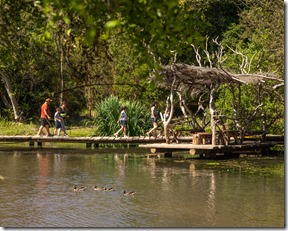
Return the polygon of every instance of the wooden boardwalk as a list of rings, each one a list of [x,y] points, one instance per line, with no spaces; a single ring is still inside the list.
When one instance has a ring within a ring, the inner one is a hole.
[[[279,144],[283,144],[282,142],[273,141],[269,141],[265,142],[245,142],[242,144],[217,145],[215,145],[207,144],[203,145],[183,143],[178,144],[176,143],[168,144],[164,143],[144,144],[138,146],[144,148],[149,148],[151,153],[162,152],[167,153],[171,153],[177,151],[188,151],[191,155],[200,154],[200,155],[205,154],[227,153],[231,153],[245,151],[254,151],[269,148]]]
[[[17,136],[0,136],[0,143],[11,143],[28,142],[30,146],[34,146],[34,143],[38,144],[38,146],[42,146],[42,143],[85,143],[87,147],[91,147],[92,145],[97,146],[100,144],[133,144],[162,143],[166,140],[162,137],[156,137],[158,138],[143,136],[117,137],[119,138],[109,136],[95,137],[72,137],[54,136],[50,137],[42,136],[44,137],[32,136],[25,136],[19,135]],[[178,139],[182,142],[191,142],[191,137],[182,137]]]
[[[97,137],[72,137],[54,136],[50,137],[26,136],[17,136],[0,136],[0,143],[29,143],[30,148],[37,144],[40,148],[43,143],[85,143],[87,148],[94,146],[96,149],[101,144],[137,144],[140,148],[149,148],[151,153],[165,153],[166,156],[171,156],[174,151],[185,151],[193,155],[199,154],[201,156],[216,156],[216,154],[221,154],[232,155],[236,153],[248,151],[255,152],[264,150],[264,151],[276,145],[284,145],[284,136],[267,136],[266,141],[252,140],[247,140],[240,144],[233,144],[233,143],[217,145],[206,144],[192,144],[192,137],[188,136],[178,137],[177,143],[166,144],[164,137],[156,137],[158,138],[143,136],[120,137],[118,138],[109,136]]]
[[[169,144],[163,143],[143,144],[138,146],[144,148],[149,148],[151,153],[153,154],[161,152],[168,156],[172,156],[172,152],[179,151],[184,151],[188,152],[192,155],[198,154],[201,156],[214,157],[217,155],[222,155],[235,157],[239,157],[240,153],[244,154],[245,152],[253,154],[257,153],[258,154],[270,154],[270,148],[279,145],[284,145],[284,136],[272,135],[266,137],[264,142],[260,137],[254,139],[250,137],[246,139],[240,144],[236,144],[235,139],[233,143],[227,142],[224,144],[213,145],[205,142],[204,140],[202,144],[199,144],[199,140],[195,140],[195,142],[185,143],[173,143]]]

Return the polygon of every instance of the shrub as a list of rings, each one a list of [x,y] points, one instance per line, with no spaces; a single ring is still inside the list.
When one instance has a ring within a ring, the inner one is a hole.
[[[96,115],[94,119],[94,124],[97,128],[97,131],[95,135],[105,136],[109,136],[115,133],[121,126],[117,121],[119,118],[121,106],[126,106],[127,108],[128,123],[127,124],[127,135],[132,136],[137,136],[144,135],[148,130],[151,126],[150,118],[149,114],[149,110],[138,102],[132,101],[134,102],[121,100],[114,96],[110,96],[96,105]]]

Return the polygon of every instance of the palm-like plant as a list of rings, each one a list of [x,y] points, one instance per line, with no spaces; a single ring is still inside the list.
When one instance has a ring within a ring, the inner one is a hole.
[[[121,106],[125,106],[128,108],[127,113],[128,118],[127,129],[127,135],[131,136],[135,136],[144,135],[147,130],[151,127],[149,116],[149,109],[137,102],[133,102],[121,100],[114,96],[110,96],[96,105],[96,115],[94,119],[94,123],[97,128],[97,134],[95,135],[105,136],[114,134],[120,127],[120,124],[116,122],[119,118]]]

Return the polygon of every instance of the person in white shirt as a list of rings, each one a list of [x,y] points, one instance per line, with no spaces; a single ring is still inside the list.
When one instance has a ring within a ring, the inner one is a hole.
[[[121,109],[120,115],[118,121],[116,122],[120,122],[121,126],[121,128],[113,135],[116,137],[118,137],[119,134],[122,130],[124,134],[124,137],[127,137],[127,124],[128,118],[126,113],[127,107],[125,106],[124,105]]]

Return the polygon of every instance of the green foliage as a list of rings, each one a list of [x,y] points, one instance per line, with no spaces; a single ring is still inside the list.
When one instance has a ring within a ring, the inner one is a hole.
[[[144,61],[142,56],[129,41],[119,38],[116,33],[111,33],[109,41],[110,45],[109,50],[111,54],[114,58],[112,63],[114,71],[114,78],[113,93],[121,98],[132,100],[136,99],[145,105],[149,106],[151,102],[156,101],[160,101],[167,96],[167,92],[164,90],[159,88],[156,82],[154,82],[149,79],[149,75],[152,71],[152,68]],[[126,52],[118,52],[123,50]]]
[[[96,115],[94,119],[94,125],[97,126],[97,134],[94,135],[99,135],[103,136],[107,135],[111,135],[116,132],[117,128],[118,128],[117,123],[117,121],[119,117],[119,112],[121,105],[121,103],[116,97],[112,96],[96,104],[95,108],[96,110]]]
[[[81,120],[80,113],[87,110],[89,116],[97,103],[113,94],[132,102],[136,100],[147,109],[152,101],[166,102],[167,91],[158,87],[163,78],[150,79],[151,73],[159,68],[159,64],[171,63],[173,56],[177,51],[177,62],[186,63],[196,63],[195,54],[190,44],[202,48],[202,56],[206,35],[212,39],[219,38],[223,45],[227,45],[248,56],[252,60],[249,72],[274,71],[284,77],[284,12],[283,1],[223,0],[162,0],[158,1],[146,0],[113,0],[109,1],[95,0],[68,0],[20,1],[2,0],[0,4],[0,45],[1,69],[11,82],[16,99],[27,120],[33,121],[39,118],[39,109],[46,96],[53,97],[52,112],[58,104],[62,90],[60,70],[63,74],[64,88],[63,97],[67,102],[71,121]],[[262,97],[264,104],[262,112],[268,119],[270,128],[275,131],[284,131],[284,99],[266,90]],[[242,89],[243,96],[239,109],[241,117],[249,116],[256,104],[254,100],[256,89]],[[239,66],[242,62],[242,57],[226,49],[223,58],[230,58],[222,64],[225,69],[239,72]],[[4,83],[0,82],[1,99],[0,104],[0,113],[12,119],[11,107]],[[231,106],[232,96],[228,93],[223,97],[227,97],[227,102],[222,100],[222,91],[218,99],[223,111],[232,116]],[[102,131],[114,132],[119,126],[114,122],[110,130],[104,126]],[[133,131],[135,124],[131,122],[130,133],[143,134],[142,130]],[[119,111],[122,102],[117,105],[115,115],[117,120]],[[218,49],[215,46],[208,44],[209,51]],[[260,123],[251,123],[250,126],[261,127]],[[284,90],[280,90],[278,94],[284,96]],[[146,117],[139,114],[137,118]]]
[[[96,105],[96,115],[94,119],[94,124],[97,128],[97,135],[103,136],[110,135],[114,134],[121,126],[118,122],[121,107],[125,105],[128,109],[127,110],[128,121],[127,126],[127,135],[131,136],[135,136],[144,135],[151,125],[150,123],[149,110],[141,104],[135,101],[128,101],[120,100],[114,96],[110,96]]]
[[[146,107],[142,104],[136,101],[128,101],[126,104],[128,108],[127,113],[128,118],[129,118],[127,126],[128,130],[128,134],[131,136],[135,136],[144,135],[152,125],[151,126],[150,117],[150,107]]]
[[[245,127],[249,130],[263,130],[263,116],[265,116],[266,124],[269,133],[274,134],[284,134],[284,128],[283,124],[284,116],[284,104],[279,104],[279,99],[271,90],[263,88],[260,95],[258,91],[258,86],[246,85],[242,85],[238,88],[229,88],[225,85],[220,87],[218,94],[218,98],[216,103],[216,107],[219,115],[226,115],[222,119],[227,129],[237,129],[236,122],[235,118],[241,127]],[[236,113],[238,116],[234,117]],[[250,121],[248,120],[253,119]]]
[[[246,7],[240,13],[240,18],[239,23],[234,23],[229,25],[229,29],[223,33],[223,44],[228,45],[231,47],[236,47],[238,52],[240,52],[246,55],[250,58],[255,55],[251,68],[251,73],[260,71],[260,69],[264,72],[277,72],[281,74],[284,73],[284,8],[283,1],[279,0],[273,1],[267,0],[261,1],[245,0]],[[225,64],[231,66],[232,66],[240,62],[235,59],[230,59],[230,62]],[[230,56],[232,52],[228,51],[227,55]]]
[[[0,135],[35,135],[37,132],[39,127],[38,127],[31,123],[29,124],[24,124],[16,123],[9,121],[5,118],[1,118],[0,116]],[[40,127],[40,122],[39,125]]]

